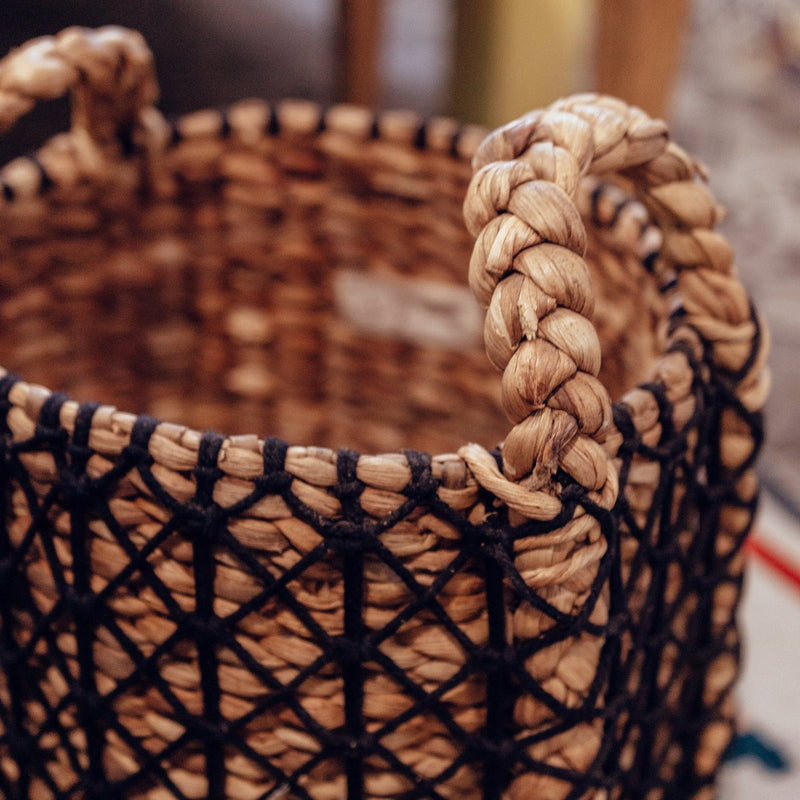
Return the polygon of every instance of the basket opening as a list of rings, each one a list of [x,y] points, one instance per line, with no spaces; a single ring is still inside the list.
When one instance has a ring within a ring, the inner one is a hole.
[[[78,400],[96,400],[200,429],[278,435],[293,442],[383,452],[406,448],[446,453],[471,440],[492,448],[510,427],[500,406],[500,379],[484,355],[481,340],[482,315],[465,287],[471,242],[461,219],[461,205],[470,175],[469,164],[450,155],[380,140],[355,142],[319,133],[305,136],[282,135],[248,144],[233,135],[186,137],[174,145],[165,159],[165,177],[143,193],[136,161],[121,163],[110,185],[51,190],[43,196],[6,207],[2,242],[0,363],[27,380],[68,392]],[[604,378],[615,398],[641,378],[657,347],[656,326],[662,315],[636,255],[619,256],[602,236],[593,236],[589,253],[598,273],[596,319],[604,346]]]

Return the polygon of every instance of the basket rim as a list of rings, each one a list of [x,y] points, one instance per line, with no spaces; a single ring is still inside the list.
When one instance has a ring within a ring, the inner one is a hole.
[[[153,107],[143,110],[133,143],[116,143],[113,159],[131,159],[165,152],[190,138],[214,135],[225,139],[248,134],[241,126],[242,115],[260,118],[260,137],[342,135],[353,141],[380,140],[480,166],[479,148],[484,150],[492,138],[514,136],[517,129],[542,112],[535,112],[489,134],[482,126],[462,124],[449,117],[434,117],[426,121],[416,112],[405,110],[376,111],[346,103],[324,107],[312,101],[291,98],[274,103],[247,97],[222,110],[208,109],[190,112],[168,123]],[[457,452],[430,455],[433,475],[449,489],[486,488],[527,519],[555,519],[563,508],[558,495],[511,479],[504,474],[502,461],[481,445],[466,442]],[[16,159],[0,172],[4,200],[0,200],[0,213],[18,198],[69,189],[53,180],[41,165],[50,140],[33,157]],[[180,424],[159,420],[150,455],[168,468],[183,471],[193,469],[203,432]],[[28,426],[35,427],[43,404],[56,393],[64,399],[60,414],[63,427],[70,435],[81,403],[41,385],[26,382],[0,367],[0,377],[8,386],[8,401],[26,414]],[[124,411],[104,403],[93,413],[92,422],[96,452],[113,457],[127,445],[136,420],[146,415]],[[264,439],[254,434],[224,435],[224,443],[220,453],[220,468],[232,477],[249,480],[260,474]],[[381,481],[381,469],[395,472],[391,486],[401,488],[401,475],[410,480],[411,470],[403,452],[360,456],[371,479]],[[623,439],[613,422],[608,428],[608,441],[602,445],[609,467],[609,480],[602,491],[593,495],[602,506],[613,506],[619,482],[612,462]],[[318,474],[328,473],[340,449],[293,445],[293,451],[318,462]],[[657,373],[648,384],[631,387],[628,392],[648,392],[658,384],[669,392],[669,380],[659,380]],[[655,369],[661,359],[687,358],[669,351],[656,356]],[[36,180],[31,180],[30,169],[19,172],[19,163],[35,164]],[[703,342],[696,341],[693,348],[696,358],[703,352]],[[678,369],[695,373],[688,361]],[[597,95],[573,97],[593,102]],[[618,415],[624,399],[612,405]]]

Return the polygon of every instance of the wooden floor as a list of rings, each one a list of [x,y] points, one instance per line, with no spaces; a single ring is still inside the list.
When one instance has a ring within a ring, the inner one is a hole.
[[[759,547],[750,547],[745,595],[740,616],[745,638],[743,652],[744,671],[738,688],[740,732],[751,737],[767,750],[772,759],[751,755],[737,759],[723,770],[720,782],[719,800],[796,800],[800,795],[800,669],[797,656],[800,637],[800,523],[768,494],[764,499],[752,541]],[[777,761],[782,761],[781,768],[776,770]]]

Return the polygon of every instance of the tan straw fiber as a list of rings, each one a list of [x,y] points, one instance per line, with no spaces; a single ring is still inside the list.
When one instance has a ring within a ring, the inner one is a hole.
[[[25,44],[0,62],[0,129],[7,130],[39,101],[72,92],[72,128],[0,170],[0,473],[4,519],[0,544],[0,796],[40,800],[228,798],[232,800],[576,800],[712,798],[715,773],[733,732],[742,551],[758,495],[753,466],[762,436],[767,336],[738,279],[703,170],[670,139],[664,124],[617,100],[592,94],[567,98],[491,133],[409,113],[250,100],[168,122],[158,113],[151,55],[139,34],[118,28],[72,29]]]

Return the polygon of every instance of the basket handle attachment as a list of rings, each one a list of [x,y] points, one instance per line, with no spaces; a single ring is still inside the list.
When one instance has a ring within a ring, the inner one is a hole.
[[[139,33],[122,27],[108,26],[98,29],[71,27],[54,36],[39,37],[9,52],[0,62],[0,133],[6,132],[39,101],[55,99],[71,91],[71,130],[75,145],[84,144],[95,149],[118,148],[120,133],[132,131],[141,118],[142,112],[152,107],[158,96],[152,53]]]
[[[525,116],[491,133],[478,149],[473,161],[475,171],[464,205],[466,225],[476,240],[470,266],[470,287],[487,312],[484,333],[488,358],[502,373],[502,404],[514,424],[503,445],[503,476],[471,445],[462,453],[478,478],[496,493],[502,489],[526,517],[553,518],[561,509],[549,485],[557,468],[565,470],[607,508],[615,502],[617,479],[609,447],[602,447],[613,430],[609,393],[598,378],[601,360],[600,343],[591,319],[593,298],[590,274],[585,261],[586,231],[574,199],[584,175],[615,173],[631,184],[663,235],[660,268],[674,270],[687,324],[672,332],[668,347],[690,327],[702,337],[716,366],[729,375],[745,407],[756,409],[763,404],[767,383],[763,369],[766,350],[747,294],[737,276],[730,247],[713,229],[723,213],[706,187],[703,169],[669,139],[666,124],[616,99],[597,95],[577,95]]]

